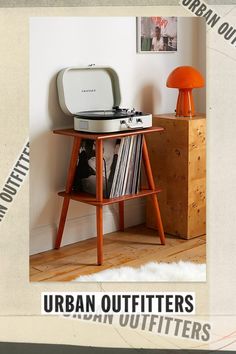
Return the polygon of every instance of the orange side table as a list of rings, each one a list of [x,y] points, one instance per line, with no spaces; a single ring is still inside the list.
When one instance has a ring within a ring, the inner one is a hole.
[[[72,137],[74,140],[68,172],[65,191],[57,193],[64,198],[61,213],[55,246],[56,250],[60,248],[62,238],[67,214],[70,200],[74,200],[96,206],[97,236],[97,264],[100,265],[103,263],[103,206],[115,203],[119,203],[119,227],[121,231],[124,231],[124,202],[127,200],[147,196],[151,196],[154,208],[153,211],[156,218],[156,223],[162,245],[165,245],[165,238],[157,195],[161,190],[155,186],[148,153],[145,137],[146,134],[148,134],[162,131],[164,128],[155,127],[125,132],[102,134],[93,134],[80,132],[73,129],[61,129],[52,131],[56,134]],[[132,194],[114,198],[107,199],[103,198],[103,176],[102,172],[103,168],[103,141],[106,139],[120,138],[139,134],[143,135],[142,157],[148,184],[148,188],[142,189],[136,194]],[[76,193],[72,191],[72,188],[76,170],[78,156],[82,139],[90,139],[95,140],[96,144],[96,196],[85,193]]]

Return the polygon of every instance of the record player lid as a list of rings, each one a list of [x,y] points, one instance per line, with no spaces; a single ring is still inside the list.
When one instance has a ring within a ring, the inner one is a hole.
[[[117,73],[110,67],[97,67],[93,65],[86,67],[72,67],[66,68],[60,71],[57,78],[57,86],[60,106],[64,113],[68,115],[74,115],[81,111],[102,110],[111,110],[115,106],[119,106],[121,101],[119,79]]]

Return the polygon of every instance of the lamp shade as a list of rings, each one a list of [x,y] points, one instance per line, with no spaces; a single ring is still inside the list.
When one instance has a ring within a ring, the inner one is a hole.
[[[205,83],[203,78],[199,71],[194,68],[190,66],[181,66],[174,69],[170,74],[167,79],[166,85],[170,88],[179,88],[179,94],[177,102],[176,111],[176,116],[185,116],[190,117],[195,115],[194,107],[194,103],[192,95],[192,89],[197,88],[203,87]]]

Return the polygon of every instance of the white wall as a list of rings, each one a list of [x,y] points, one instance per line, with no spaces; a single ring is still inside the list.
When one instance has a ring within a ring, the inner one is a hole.
[[[71,140],[65,137],[53,135],[52,129],[72,125],[72,119],[66,117],[59,108],[56,87],[56,75],[62,68],[70,66],[83,66],[92,63],[111,66],[117,71],[120,81],[123,107],[134,107],[143,111],[154,113],[174,112],[177,95],[176,90],[166,88],[165,84],[168,74],[178,65],[192,65],[198,68],[198,31],[200,19],[192,18],[178,18],[178,53],[136,54],[136,17],[37,17],[30,20],[30,131],[31,154],[30,189],[30,208],[31,232],[30,243],[31,253],[36,253],[52,248],[59,216],[61,203],[61,198],[57,196],[57,191],[63,190],[66,176],[71,145]],[[62,244],[69,243],[95,236],[95,228],[94,207],[72,201]],[[138,201],[131,201],[132,208],[126,208],[126,225],[141,223],[145,220],[144,202]],[[105,208],[105,232],[111,232],[117,228],[117,210],[115,206]]]

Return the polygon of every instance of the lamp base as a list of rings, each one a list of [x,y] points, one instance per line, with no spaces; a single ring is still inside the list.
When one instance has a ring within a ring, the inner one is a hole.
[[[179,117],[193,117],[195,114],[194,103],[192,93],[192,89],[179,89],[179,93],[177,101],[176,110],[176,116]]]

